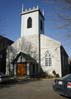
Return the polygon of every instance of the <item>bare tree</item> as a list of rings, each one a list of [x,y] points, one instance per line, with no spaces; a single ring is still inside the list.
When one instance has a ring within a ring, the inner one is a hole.
[[[41,0],[47,5],[45,6],[50,5],[50,7],[53,6],[53,8],[54,8],[55,5],[56,7],[57,12],[56,10],[55,13],[55,19],[52,20],[54,21],[56,25],[54,26],[53,27],[53,28],[60,29],[64,29],[67,33],[66,32],[65,37],[69,39],[70,37],[71,39],[71,13],[70,15],[71,11],[71,0]],[[53,9],[51,9],[53,10],[55,10]],[[59,7],[59,5],[60,5],[60,6]],[[52,4],[53,4],[53,5],[52,5]]]
[[[36,60],[38,59],[37,50],[36,44],[35,46],[32,42],[31,42],[27,40],[24,38],[22,38],[22,40],[19,45],[22,47],[20,47],[23,52],[30,55],[32,57]]]
[[[13,61],[16,57],[16,53],[17,53],[16,49],[11,46],[10,45],[7,49],[6,62],[7,70],[9,75],[13,75],[13,70],[14,68],[12,64]]]
[[[6,49],[8,50],[7,54],[8,53],[7,55],[9,59],[7,60],[11,61],[16,58],[16,57],[19,52],[22,52],[27,54],[34,58],[36,61],[38,58],[37,47],[33,44],[31,44],[33,43],[29,41],[24,38],[22,38],[20,39],[12,45],[8,47],[10,48]]]
[[[66,38],[71,39],[71,13],[70,15],[71,11],[71,0],[64,0],[60,0],[60,3],[63,1],[63,7],[59,10],[61,10],[59,14],[58,12],[57,14],[58,18],[62,20],[61,21],[64,23],[59,25],[61,26],[58,26],[58,29],[63,29],[67,31]],[[66,13],[62,13],[61,11],[65,12]],[[58,1],[59,0],[57,0],[57,1]]]

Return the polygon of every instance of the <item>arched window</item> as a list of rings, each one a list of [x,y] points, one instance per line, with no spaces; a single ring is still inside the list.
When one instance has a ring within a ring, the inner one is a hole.
[[[52,65],[51,56],[48,50],[45,55],[45,66],[51,66]]]
[[[27,28],[32,28],[32,18],[30,16],[27,21]]]

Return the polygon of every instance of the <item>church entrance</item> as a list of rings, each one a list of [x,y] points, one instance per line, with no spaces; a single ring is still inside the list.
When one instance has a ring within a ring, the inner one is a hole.
[[[15,71],[13,71],[16,76],[20,78],[31,77],[35,76],[38,72],[38,66],[36,62],[31,56],[24,53],[20,52],[13,61],[12,63],[14,68],[13,70]]]
[[[17,69],[16,73],[17,71],[17,76],[23,76],[27,75],[27,71],[26,64],[24,63],[18,63],[17,65]]]

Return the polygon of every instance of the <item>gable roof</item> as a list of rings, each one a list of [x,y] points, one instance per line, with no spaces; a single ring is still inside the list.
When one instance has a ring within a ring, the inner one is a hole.
[[[57,45],[62,45],[60,44],[62,43],[54,39],[43,34],[41,34],[41,37],[47,38],[48,40],[53,41],[53,42],[59,44]]]
[[[18,53],[20,54],[17,54],[16,58],[11,62],[14,64],[15,64],[20,56],[24,57],[27,63],[28,62],[36,62],[36,60],[29,55],[22,52]]]

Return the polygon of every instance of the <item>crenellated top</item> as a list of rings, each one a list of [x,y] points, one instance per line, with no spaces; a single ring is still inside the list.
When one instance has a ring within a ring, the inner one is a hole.
[[[22,6],[22,11],[21,15],[24,14],[29,13],[34,11],[38,11],[37,10],[41,12],[41,13],[44,17],[44,11],[40,11],[40,9],[39,9],[38,5],[35,7],[27,9],[24,9],[23,4]]]

